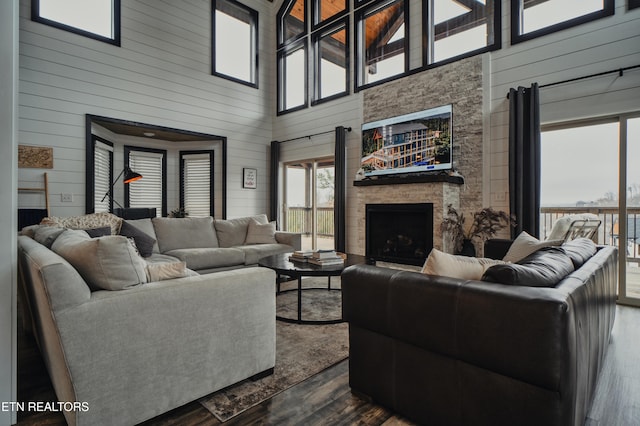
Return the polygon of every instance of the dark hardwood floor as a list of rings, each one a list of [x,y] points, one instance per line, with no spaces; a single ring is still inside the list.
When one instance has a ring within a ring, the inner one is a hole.
[[[225,423],[230,426],[241,425],[409,425],[413,424],[383,408],[353,394],[348,385],[348,361],[343,362],[269,399]],[[640,309],[622,306],[618,306],[613,334],[591,409],[585,424],[587,426],[631,426],[640,425]],[[55,396],[43,363],[32,337],[23,333],[18,334],[18,401],[56,401]],[[143,425],[221,425],[219,421],[196,401],[147,421]],[[18,414],[18,425],[65,425],[64,417],[58,413],[31,413]]]

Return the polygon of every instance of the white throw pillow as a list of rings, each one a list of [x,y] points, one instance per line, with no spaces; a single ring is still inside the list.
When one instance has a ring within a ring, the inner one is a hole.
[[[161,263],[147,263],[146,268],[148,282],[152,282],[172,279],[177,278],[185,277],[190,275],[186,266],[186,262],[180,261],[181,262]]]
[[[466,280],[480,280],[486,269],[493,265],[507,263],[503,261],[486,258],[479,258],[448,254],[433,248],[423,267],[422,271],[424,274],[444,276]]]
[[[562,239],[556,240],[549,240],[541,241],[524,231],[523,230],[513,242],[503,259],[504,261],[513,263],[521,260],[540,249],[545,247],[560,246],[563,241]]]
[[[277,242],[275,238],[276,227],[276,223],[272,222],[265,224],[260,224],[257,220],[253,219],[249,223],[245,243],[246,245],[253,244],[276,244]]]

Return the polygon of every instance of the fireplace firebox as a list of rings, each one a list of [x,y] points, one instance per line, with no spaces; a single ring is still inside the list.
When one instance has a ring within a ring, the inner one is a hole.
[[[433,247],[433,203],[413,203],[411,204],[366,204],[366,258],[371,261],[382,261],[413,265],[422,265]]]

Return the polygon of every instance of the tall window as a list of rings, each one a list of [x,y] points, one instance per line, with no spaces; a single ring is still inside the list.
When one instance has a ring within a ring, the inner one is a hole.
[[[308,107],[310,95],[312,105],[349,94],[349,25],[347,15],[349,11],[349,0],[285,0],[277,16],[278,50],[277,54],[278,68],[278,115]],[[309,56],[308,49],[312,49],[313,66],[309,73]],[[307,19],[307,13],[312,14],[312,19]],[[308,3],[313,11],[308,13]]]
[[[615,0],[511,0],[511,40],[513,44],[571,27],[614,14]]]
[[[468,0],[464,1],[448,0],[427,0],[423,2],[425,40],[428,40],[426,59],[428,64],[437,63],[448,59],[500,48],[500,31],[501,1],[489,0]]]
[[[166,179],[166,150],[162,150],[129,146],[125,146],[125,163],[135,172],[140,174],[144,177],[125,186],[125,199],[126,207],[156,208],[157,215],[166,216],[167,212]]]
[[[213,0],[213,19],[212,30],[213,34],[212,71],[215,75],[255,87],[257,87],[258,47],[258,13],[254,10],[247,7],[233,0]]]
[[[94,206],[95,212],[110,212],[112,208],[111,196],[104,197],[110,190],[113,179],[113,170],[112,166],[113,160],[113,143],[94,136]]]
[[[406,5],[404,0],[385,0],[363,8],[356,12],[356,19],[357,71],[356,84],[358,88],[405,73],[408,67],[408,40],[406,31]]]
[[[315,74],[314,103],[324,100],[332,99],[338,96],[348,94],[349,88],[349,59],[348,36],[348,21],[344,20],[336,25],[328,27],[326,30],[313,33],[315,58]]]
[[[120,0],[32,0],[32,20],[91,38],[120,46]]]
[[[190,217],[214,216],[214,207],[213,178],[214,174],[213,151],[180,151],[180,193],[181,205]]]

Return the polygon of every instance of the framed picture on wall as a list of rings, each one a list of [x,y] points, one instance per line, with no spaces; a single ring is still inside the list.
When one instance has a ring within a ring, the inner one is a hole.
[[[257,169],[251,168],[243,168],[243,188],[256,189],[257,187]]]

